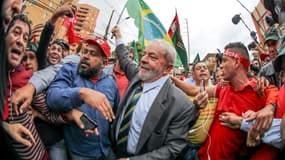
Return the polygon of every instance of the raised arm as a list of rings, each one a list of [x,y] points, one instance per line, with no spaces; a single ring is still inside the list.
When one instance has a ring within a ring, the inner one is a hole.
[[[128,53],[129,52],[124,44],[123,45],[122,36],[119,27],[115,26],[112,30],[112,32],[115,36],[117,45],[116,49],[116,53],[118,57],[121,69],[123,70],[129,80],[133,78],[134,76],[138,71],[138,67],[136,63],[132,60],[129,58]]]
[[[200,87],[187,83],[173,76],[171,76],[171,78],[175,85],[179,88],[185,93],[190,96],[196,96],[200,91]],[[215,86],[213,87],[206,87],[205,89],[206,93],[207,91],[208,97],[215,97],[215,92],[216,88]]]
[[[74,6],[70,3],[67,3],[61,6],[57,9],[56,10],[52,16],[47,22],[41,34],[39,43],[39,47],[37,51],[37,58],[39,66],[38,65],[39,70],[40,70],[46,67],[47,52],[50,41],[51,41],[52,35],[54,31],[55,25],[58,19],[63,16],[71,14],[72,15],[75,13],[76,7]]]

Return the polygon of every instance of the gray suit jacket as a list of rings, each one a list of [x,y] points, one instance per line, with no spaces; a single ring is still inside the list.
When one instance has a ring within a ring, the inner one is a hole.
[[[133,156],[129,159],[142,160],[140,159],[149,160],[155,159],[168,160],[174,160],[187,144],[186,137],[190,128],[197,118],[198,114],[196,108],[186,95],[172,84],[170,79],[168,79],[160,91],[153,103],[145,120],[138,142],[134,158]],[[114,149],[116,153],[116,127],[120,116],[124,108],[130,101],[133,94],[133,88],[141,81],[138,75],[138,69],[136,64],[132,62],[132,60],[128,58],[127,53],[128,52],[125,46],[122,44],[116,48],[121,67],[130,81],[129,85],[119,105],[116,115],[116,119],[112,125],[111,134],[111,138],[114,144]]]

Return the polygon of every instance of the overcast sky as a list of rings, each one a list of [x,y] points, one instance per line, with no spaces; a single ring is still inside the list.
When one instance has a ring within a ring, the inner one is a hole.
[[[207,53],[217,52],[217,48],[223,51],[223,47],[229,42],[240,41],[247,45],[252,41],[249,32],[245,26],[241,22],[235,26],[230,19],[236,14],[241,14],[242,18],[251,30],[255,30],[250,14],[239,4],[237,0],[144,0],[152,10],[156,16],[160,19],[167,31],[174,17],[176,8],[178,13],[183,40],[186,48],[188,48],[186,18],[188,21],[188,27],[190,43],[190,60],[192,62],[196,54],[199,52],[202,59]],[[87,3],[96,6],[100,9],[100,13],[95,30],[95,32],[104,33],[110,17],[112,10],[115,10],[113,18],[111,22],[111,27],[114,26],[123,7],[126,0],[80,0],[80,3]],[[123,20],[126,16],[128,18],[127,11],[125,11],[120,24],[123,34],[128,36],[123,39],[127,42],[137,38],[137,31],[132,19]],[[251,11],[253,11],[255,6],[258,4],[259,0],[239,0]]]

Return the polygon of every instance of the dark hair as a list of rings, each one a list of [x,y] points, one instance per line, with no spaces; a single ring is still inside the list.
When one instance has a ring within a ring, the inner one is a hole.
[[[260,67],[261,67],[261,63],[259,59],[255,58],[251,61],[254,62],[252,61],[257,61]]]
[[[29,36],[28,34],[29,38],[31,34],[31,26],[30,24],[31,22],[26,15],[22,14],[17,14],[19,15],[15,15],[12,19],[7,28],[7,32],[5,33],[8,33],[10,29],[14,26],[16,21],[18,20],[23,22],[27,24],[29,28]]]
[[[202,63],[206,63],[203,61],[199,61],[195,62],[192,66],[192,71],[194,71],[197,64]]]
[[[60,46],[61,46],[62,50],[62,54],[65,49],[65,45],[63,44],[64,40],[60,39],[55,39],[50,45],[50,46],[54,44],[56,44]]]
[[[249,55],[248,51],[246,47],[243,43],[239,42],[233,42],[228,44],[227,44],[224,49],[226,50],[227,49],[232,49],[238,52],[243,55],[243,57],[249,61]]]
[[[61,46],[63,50],[65,50],[69,51],[70,48],[68,43],[67,43],[62,39],[58,39],[54,40],[54,42],[52,44],[56,43],[57,44]]]

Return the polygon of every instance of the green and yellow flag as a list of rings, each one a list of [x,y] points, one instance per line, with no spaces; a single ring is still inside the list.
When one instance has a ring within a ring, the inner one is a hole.
[[[139,31],[139,35],[138,40],[141,45],[142,49],[143,51],[145,47],[149,40],[158,39],[164,39],[170,43],[171,44],[173,43],[172,42],[164,27],[160,21],[146,3],[142,0],[128,0],[126,4],[126,6],[128,13],[130,17],[134,18],[136,27],[137,27]]]

